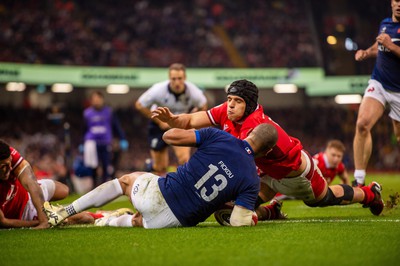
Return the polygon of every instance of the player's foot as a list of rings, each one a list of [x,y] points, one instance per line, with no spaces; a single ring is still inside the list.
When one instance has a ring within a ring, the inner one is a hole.
[[[263,207],[266,208],[269,213],[271,209],[267,209],[272,207],[272,213],[270,213],[270,218],[265,220],[282,220],[287,219],[287,214],[283,212],[282,211],[282,207],[283,203],[280,201],[276,199],[274,199],[269,202],[269,205]]]
[[[128,208],[121,208],[114,211],[108,213],[104,213],[104,217],[100,218],[95,220],[95,226],[108,226],[110,222],[114,219],[123,215],[128,214],[132,215],[134,214],[133,210],[132,210]]]
[[[381,193],[382,188],[381,187],[377,182],[373,182],[368,186],[374,194],[375,196],[373,200],[368,204],[364,204],[363,207],[365,208],[369,208],[372,214],[376,215],[377,216],[381,214],[383,210],[384,206],[384,201],[382,200]]]
[[[275,199],[274,199],[270,201],[270,205],[272,205],[274,209],[275,213],[275,219],[287,219],[287,214],[281,211],[283,203],[282,202]]]
[[[270,220],[283,219],[287,219],[287,214],[286,214],[281,210],[282,206],[283,203],[277,200],[278,199],[272,199],[269,204],[264,206],[260,206],[266,211],[260,212],[259,220],[261,221]]]
[[[48,223],[53,226],[55,226],[59,224],[69,216],[64,207],[60,205],[58,206],[54,206],[47,201],[46,201],[43,206],[43,210],[48,218]]]
[[[357,187],[361,188],[362,187],[366,185],[364,183],[360,184],[356,181],[358,180],[353,180],[352,183],[352,187]]]

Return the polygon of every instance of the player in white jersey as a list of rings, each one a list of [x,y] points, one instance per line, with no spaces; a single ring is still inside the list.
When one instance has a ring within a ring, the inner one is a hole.
[[[152,86],[138,98],[135,104],[136,109],[140,111],[143,115],[151,120],[149,125],[148,136],[153,171],[160,175],[164,175],[169,164],[168,145],[162,140],[162,136],[165,131],[170,128],[168,124],[163,122],[156,118],[152,119],[151,116],[152,107],[163,106],[168,107],[172,113],[177,114],[193,112],[207,109],[207,100],[202,91],[197,86],[190,82],[186,81],[186,70],[184,65],[179,63],[175,63],[169,66],[169,80],[157,83]],[[190,147],[173,147],[175,154],[180,165],[188,161],[190,154]]]
[[[383,20],[380,25],[379,33],[374,44],[366,50],[358,50],[355,55],[355,60],[360,61],[373,57],[377,58],[373,72],[359,109],[356,125],[356,130],[353,144],[355,169],[354,175],[355,179],[353,185],[362,186],[365,182],[366,169],[372,150],[372,146],[371,129],[382,116],[384,112],[386,103],[390,106],[390,111],[389,116],[392,120],[395,135],[398,142],[400,142],[400,0],[391,0],[392,16]]]

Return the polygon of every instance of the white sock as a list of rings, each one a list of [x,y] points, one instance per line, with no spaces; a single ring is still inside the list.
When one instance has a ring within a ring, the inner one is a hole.
[[[363,184],[365,183],[365,179],[366,173],[365,169],[356,169],[354,172],[354,177],[358,184]]]
[[[74,209],[77,213],[88,209],[94,207],[99,207],[115,199],[123,194],[123,192],[118,180],[119,179],[115,179],[104,183],[76,200],[71,204]]]
[[[128,214],[124,214],[123,216],[117,217],[113,219],[109,222],[108,226],[121,227],[133,227],[132,222],[133,215]]]

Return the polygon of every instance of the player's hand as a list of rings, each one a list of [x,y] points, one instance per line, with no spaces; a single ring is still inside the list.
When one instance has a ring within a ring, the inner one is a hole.
[[[157,107],[156,109],[152,111],[151,119],[152,117],[152,119],[156,118],[163,122],[167,123],[172,119],[174,115],[171,112],[168,107]]]
[[[355,60],[358,61],[362,61],[367,58],[368,54],[369,53],[365,50],[358,50],[355,55]]]
[[[379,34],[377,38],[376,37],[377,42],[383,45],[384,47],[389,48],[389,47],[392,43],[391,37],[386,33],[383,33]]]
[[[50,226],[47,220],[46,221],[40,222],[38,226],[37,224],[37,226],[32,228],[33,229],[46,229],[50,227]]]
[[[133,214],[132,219],[132,225],[135,227],[143,227],[143,217],[141,213],[139,212],[135,212],[137,213]]]

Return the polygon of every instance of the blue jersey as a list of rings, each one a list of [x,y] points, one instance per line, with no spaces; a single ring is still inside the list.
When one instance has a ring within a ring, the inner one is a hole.
[[[400,58],[398,57],[389,50],[382,45],[378,43],[378,53],[375,66],[371,78],[376,80],[380,82],[384,89],[396,92],[400,92]],[[393,22],[392,18],[386,18],[381,22],[380,26],[379,33],[387,33],[391,38],[392,42],[398,46],[400,46],[400,22]]]
[[[176,173],[168,173],[166,177],[158,180],[160,189],[167,203],[174,214],[183,226],[193,226],[205,220],[223,204],[235,199],[235,204],[253,210],[256,202],[259,190],[260,182],[256,169],[253,152],[250,146],[246,141],[238,139],[223,131],[213,128],[205,128],[196,131],[197,150],[186,164],[179,166]]]

